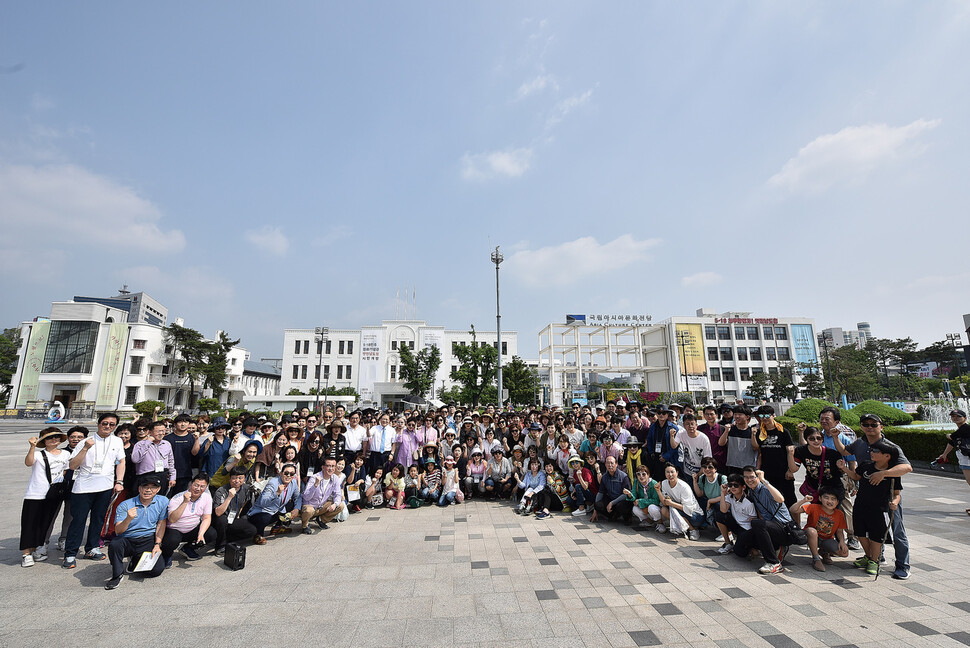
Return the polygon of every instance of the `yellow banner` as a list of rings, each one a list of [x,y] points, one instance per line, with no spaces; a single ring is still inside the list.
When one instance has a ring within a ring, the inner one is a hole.
[[[28,402],[38,400],[39,382],[39,376],[43,369],[43,365],[49,338],[51,325],[50,321],[34,322],[31,327],[31,331],[27,349],[27,353],[20,379],[20,387],[17,399],[17,407],[26,407]]]
[[[124,356],[128,338],[129,329],[127,323],[111,323],[106,345],[99,389],[96,404],[96,408],[116,408],[122,379]]]
[[[677,324],[676,328],[678,355],[678,360],[683,366],[683,372],[690,374],[697,374],[706,375],[706,358],[704,346],[702,326],[698,324]]]

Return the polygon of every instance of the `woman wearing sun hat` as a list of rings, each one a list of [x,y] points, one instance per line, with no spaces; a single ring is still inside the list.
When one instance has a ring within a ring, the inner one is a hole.
[[[48,427],[43,430],[39,437],[33,437],[28,440],[29,447],[24,464],[32,469],[22,508],[20,546],[22,554],[22,567],[31,567],[36,560],[46,560],[46,553],[35,553],[36,549],[44,544],[47,532],[65,497],[63,480],[70,458],[70,453],[59,449],[59,444],[67,440],[67,435],[56,427]]]

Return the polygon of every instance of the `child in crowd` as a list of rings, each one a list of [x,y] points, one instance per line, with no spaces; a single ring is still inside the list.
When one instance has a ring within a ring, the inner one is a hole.
[[[832,555],[845,557],[849,555],[845,537],[847,526],[844,514],[839,508],[840,499],[837,491],[824,486],[819,492],[819,502],[813,502],[812,495],[806,495],[789,509],[793,520],[799,523],[802,511],[808,515],[804,528],[808,541],[808,546],[812,554],[812,567],[817,571],[826,571],[825,564],[833,564]]]
[[[403,467],[399,464],[395,464],[391,469],[389,474],[385,477],[384,482],[385,490],[384,497],[387,502],[389,508],[400,510],[404,508],[404,491],[405,485],[403,473]]]
[[[898,460],[899,452],[897,446],[883,439],[869,445],[871,460],[858,463],[855,470],[849,468],[843,459],[838,461],[838,468],[860,484],[853,511],[853,529],[866,554],[853,562],[854,566],[865,569],[869,575],[878,575],[882,547],[891,523],[891,517],[899,506],[902,486],[899,477],[884,478],[876,485],[869,480],[875,473],[887,470],[892,462]]]
[[[365,481],[365,494],[366,508],[373,509],[384,504],[384,494],[383,484],[384,470],[380,465],[373,469],[372,474],[367,477]]]
[[[420,497],[426,501],[432,503],[436,503],[440,495],[441,479],[441,471],[437,467],[435,458],[432,455],[425,458],[424,468],[424,472],[422,476],[422,487],[420,493]]]

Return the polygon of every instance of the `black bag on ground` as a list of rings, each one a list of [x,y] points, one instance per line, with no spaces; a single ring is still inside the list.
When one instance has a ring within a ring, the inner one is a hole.
[[[225,565],[234,571],[242,570],[245,566],[246,556],[246,547],[236,543],[229,543],[226,545],[224,561]]]

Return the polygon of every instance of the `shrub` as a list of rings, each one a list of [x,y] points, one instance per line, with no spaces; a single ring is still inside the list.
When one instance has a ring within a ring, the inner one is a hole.
[[[879,401],[873,400],[866,400],[856,405],[851,411],[860,417],[864,414],[874,414],[879,416],[882,420],[885,426],[903,426],[908,425],[913,422],[913,417],[909,414],[903,411]]]
[[[820,414],[822,409],[826,407],[837,407],[841,416],[841,422],[851,427],[859,424],[859,420],[858,415],[849,410],[839,408],[833,403],[820,399],[803,399],[794,405],[785,412],[784,418],[796,419],[817,427]]]
[[[143,417],[151,418],[154,415],[156,407],[160,408],[160,412],[164,410],[164,404],[162,401],[152,400],[147,400],[136,403],[133,408],[137,413]]]
[[[883,433],[887,438],[900,446],[909,460],[931,461],[937,458],[946,446],[948,433],[941,430],[932,430],[910,427],[883,427]]]

